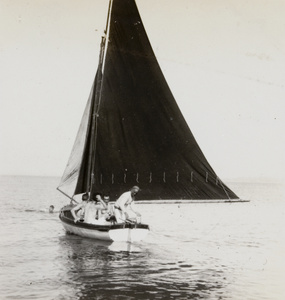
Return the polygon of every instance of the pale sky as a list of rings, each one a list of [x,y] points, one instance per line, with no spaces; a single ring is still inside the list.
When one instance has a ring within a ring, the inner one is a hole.
[[[284,132],[285,124],[285,0],[136,0],[145,27],[158,60],[168,83],[196,139],[209,162],[221,179],[230,180],[243,178],[272,179],[284,182],[285,152]],[[97,67],[100,38],[105,27],[108,0],[0,0],[0,99],[1,103],[0,118],[0,175],[26,175],[61,176],[65,168],[79,125]]]

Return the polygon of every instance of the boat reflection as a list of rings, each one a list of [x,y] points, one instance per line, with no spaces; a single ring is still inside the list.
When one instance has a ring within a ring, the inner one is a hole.
[[[169,256],[164,259],[165,251],[160,252],[154,244],[146,244],[134,245],[126,243],[116,243],[84,239],[74,236],[66,235],[60,239],[61,252],[66,254],[63,258],[63,262],[66,274],[68,284],[72,286],[73,292],[71,299],[140,299],[201,299],[210,298],[214,295],[221,295],[223,286],[223,272],[215,270],[208,270],[195,268],[190,264],[174,259],[170,260]]]

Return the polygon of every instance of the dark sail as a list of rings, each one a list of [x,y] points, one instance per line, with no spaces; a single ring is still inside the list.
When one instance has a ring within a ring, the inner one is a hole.
[[[168,86],[151,47],[134,0],[113,0],[110,19],[108,43],[105,61],[99,111],[97,118],[97,123],[95,163],[92,172],[94,176],[92,191],[107,193],[114,199],[134,185],[138,185],[142,189],[137,198],[141,200],[160,199],[233,199],[238,198],[218,177],[205,158],[187,124]],[[86,191],[86,182],[91,179],[80,176],[75,193],[82,193]],[[88,163],[87,154],[84,154],[81,166],[80,174],[87,174]]]

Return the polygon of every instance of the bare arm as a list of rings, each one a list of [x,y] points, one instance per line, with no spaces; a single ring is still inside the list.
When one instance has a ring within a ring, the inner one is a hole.
[[[104,207],[100,209],[102,210],[103,209],[107,209],[107,206],[105,202],[101,199],[99,199],[100,202],[103,206]]]

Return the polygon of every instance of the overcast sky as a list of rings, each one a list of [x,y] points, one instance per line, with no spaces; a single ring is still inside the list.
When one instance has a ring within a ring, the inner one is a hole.
[[[209,162],[221,179],[228,180],[244,178],[272,179],[284,182],[285,152],[285,81],[285,0],[137,0],[138,7],[153,48],[170,87],[196,139]],[[69,156],[97,67],[99,42],[105,26],[108,0],[0,0],[0,7],[0,155],[0,175],[42,175],[61,176]]]

